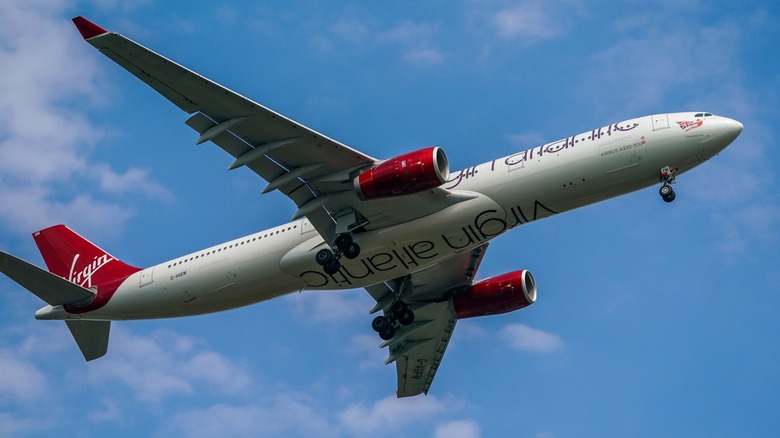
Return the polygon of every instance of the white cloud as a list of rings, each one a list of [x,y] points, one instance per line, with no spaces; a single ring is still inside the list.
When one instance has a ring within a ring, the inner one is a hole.
[[[527,149],[544,144],[545,142],[550,140],[544,137],[540,132],[536,131],[526,131],[528,132],[507,135],[510,142],[513,146]]]
[[[96,423],[119,420],[121,418],[120,409],[118,404],[115,400],[104,398],[100,402],[100,407],[90,411],[88,417],[92,422]]]
[[[564,344],[561,338],[557,335],[542,331],[523,324],[514,323],[506,326],[500,331],[500,337],[512,348],[523,351],[528,351],[544,353],[549,353],[563,348]]]
[[[469,420],[455,420],[437,426],[434,434],[435,438],[479,438],[481,435],[481,431],[479,426],[476,422]]]
[[[174,415],[157,435],[164,436],[208,437],[213,436],[246,437],[307,436],[372,436],[379,437],[400,435],[411,428],[418,428],[435,416],[443,413],[452,414],[463,408],[463,403],[452,399],[440,400],[432,396],[401,399],[391,396],[376,401],[369,405],[362,403],[351,404],[339,412],[336,406],[321,406],[315,398],[301,393],[281,393],[267,397],[260,393],[258,402],[248,405],[234,405],[218,404],[205,409],[195,409]],[[441,423],[436,429],[436,436],[451,436],[461,438],[480,437],[479,425],[469,419]]]
[[[58,223],[66,223],[83,234],[89,235],[91,239],[99,240],[121,230],[125,221],[133,215],[132,210],[113,204],[100,201],[88,194],[80,194],[68,200],[54,199],[54,191],[48,186],[34,184],[27,186],[7,185],[0,180],[0,219],[8,229],[25,235],[34,230]]]
[[[119,194],[131,192],[138,192],[165,199],[172,199],[172,195],[165,189],[152,181],[148,171],[143,169],[131,168],[120,174],[105,164],[99,164],[91,167],[91,171],[98,179],[102,190],[108,193],[115,194]]]
[[[167,397],[192,395],[202,386],[220,394],[237,394],[250,390],[252,379],[242,366],[215,352],[205,349],[193,338],[166,331],[155,332],[149,337],[137,336],[117,324],[112,329],[112,336],[109,355],[95,362],[88,377],[91,383],[98,386],[120,383],[132,391],[137,399],[148,402],[158,403]]]
[[[404,54],[404,59],[415,65],[421,66],[426,65],[436,65],[444,63],[444,55],[436,49],[424,47],[419,48],[411,49]]]
[[[47,394],[48,386],[47,378],[34,364],[19,357],[14,352],[4,349],[0,351],[0,379],[0,401],[3,405],[9,401],[18,402],[27,402],[39,399]]]
[[[358,367],[361,371],[376,372],[376,370],[385,367],[384,361],[388,354],[386,348],[383,349],[379,348],[381,340],[374,332],[370,334],[365,334],[355,335],[350,338],[349,345],[349,349],[350,355],[360,358],[358,363]]]
[[[295,312],[306,316],[306,319],[312,322],[319,322],[332,324],[348,322],[360,318],[367,318],[369,309],[374,305],[368,295],[363,289],[358,290],[336,291],[310,291],[288,295],[285,299],[292,304]]]
[[[503,9],[494,14],[493,20],[498,36],[508,39],[529,39],[533,40],[542,39],[550,39],[562,33],[562,27],[552,19],[549,12],[543,8],[548,3],[536,1],[526,1],[519,5],[509,8]]]
[[[2,335],[4,348],[0,348],[0,436],[40,436],[56,427],[56,417],[60,408],[54,400],[59,396],[57,378],[47,374],[46,363],[41,362],[43,357],[50,362],[60,349],[54,348],[53,353],[42,349],[54,345],[59,337],[52,330],[39,324],[27,324],[20,326],[5,326]],[[46,334],[54,334],[53,340],[47,339]],[[61,328],[67,331],[63,324]],[[45,416],[39,415],[45,411]]]
[[[390,435],[396,433],[401,433],[407,428],[414,427],[413,423],[428,419],[435,415],[445,411],[453,412],[459,405],[450,401],[446,403],[433,396],[418,397],[399,399],[394,396],[390,396],[377,401],[370,407],[363,404],[355,404],[350,406],[340,414],[340,424],[354,436],[370,436],[378,434]]]
[[[239,12],[237,12],[235,8],[229,5],[223,5],[218,5],[215,15],[216,18],[219,23],[225,26],[234,26],[237,24],[239,17]]]
[[[96,146],[105,136],[104,128],[97,126],[83,115],[82,108],[106,103],[107,86],[100,83],[100,72],[95,55],[68,20],[62,19],[62,13],[68,6],[66,1],[6,1],[0,4],[0,64],[4,66],[0,71],[0,112],[5,116],[0,122],[0,206],[0,224],[16,232],[29,233],[31,228],[74,220],[91,232],[101,228],[118,227],[130,216],[130,209],[113,200],[101,201],[99,194],[138,193],[163,198],[170,196],[165,190],[153,182],[147,172],[132,168],[117,174],[108,164],[92,161],[90,156]],[[100,187],[93,187],[96,179]]]
[[[317,35],[312,38],[312,43],[316,48],[324,53],[329,53],[337,48],[341,44],[345,43],[355,46],[377,49],[383,47],[400,48],[402,59],[415,66],[426,66],[442,64],[445,59],[444,54],[433,46],[432,41],[439,32],[440,25],[436,23],[424,22],[417,22],[406,20],[386,29],[380,29],[372,17],[361,17],[359,18],[342,18],[329,27],[328,35]]]
[[[34,357],[47,356],[53,353],[59,353],[68,350],[74,346],[72,337],[65,324],[60,322],[41,322],[32,320],[32,314],[28,313],[24,316],[28,318],[25,325],[17,327],[6,328],[7,332],[12,332],[16,336],[23,336],[17,347],[20,355],[24,357]],[[19,287],[18,293],[30,294],[29,292]],[[40,305],[43,306],[43,301],[39,301]]]
[[[354,43],[359,43],[365,41],[370,36],[371,32],[368,25],[364,21],[355,19],[341,19],[332,25],[330,28],[331,33],[338,38],[342,40],[350,41]]]
[[[320,437],[339,436],[338,430],[322,413],[324,409],[319,408],[309,397],[296,394],[280,394],[270,401],[268,407],[259,405],[233,406],[221,404],[205,409],[199,409],[176,414],[162,430],[159,436],[215,437],[213,436],[237,437],[316,436]]]
[[[717,239],[713,246],[722,256],[725,260],[731,263],[741,259],[750,251],[764,245],[773,245],[777,243],[780,232],[778,232],[777,225],[780,221],[780,206],[770,202],[766,203],[758,202],[757,203],[738,206],[732,209],[712,214],[712,221],[718,229]]]
[[[224,393],[229,394],[237,394],[245,391],[252,381],[250,377],[238,366],[229,359],[213,351],[202,351],[189,358],[182,368],[183,373],[189,377],[207,382]]]
[[[44,431],[50,430],[53,426],[52,421],[47,418],[43,418],[39,415],[23,416],[8,412],[0,412],[0,436],[5,437],[30,436],[45,436]]]
[[[694,91],[696,98],[710,103],[722,101],[728,86],[741,77],[736,56],[739,38],[738,26],[728,24],[710,27],[690,27],[685,24],[669,21],[666,15],[652,13],[632,17],[642,25],[622,24],[617,28],[624,34],[619,34],[614,45],[593,55],[592,62],[587,63],[582,77],[588,82],[579,87],[582,92],[595,95],[589,100],[598,104],[594,109],[607,110],[616,114],[642,114],[649,108],[656,107],[677,96],[673,94],[687,95]],[[618,93],[605,92],[606,84],[609,90],[624,90]]]
[[[409,44],[417,44],[422,40],[427,39],[436,34],[440,25],[426,22],[421,22],[403,21],[397,25],[386,30],[380,33],[379,40]]]
[[[457,327],[457,335],[450,344],[451,347],[453,342],[457,342],[461,339],[465,340],[481,342],[487,341],[491,339],[493,335],[490,333],[478,322],[479,318],[475,318],[471,319],[467,319],[459,321]]]

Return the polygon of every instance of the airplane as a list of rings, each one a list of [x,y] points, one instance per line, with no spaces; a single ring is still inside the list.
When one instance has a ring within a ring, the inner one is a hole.
[[[377,303],[368,312],[376,315],[371,324],[389,353],[385,364],[396,363],[398,398],[428,393],[458,320],[513,311],[532,305],[537,299],[537,280],[525,268],[478,281],[475,276],[491,240],[521,225],[658,184],[662,201],[671,202],[677,197],[672,185],[680,175],[715,156],[739,137],[744,125],[733,119],[699,111],[656,114],[617,122],[451,173],[443,148],[429,147],[384,160],[368,156],[230,90],[117,33],[110,32],[80,16],[72,19],[83,39],[190,115],[185,123],[199,134],[196,143],[213,142],[234,158],[228,169],[247,168],[268,182],[263,193],[279,190],[298,206],[290,222],[145,268],[128,265],[61,224],[32,233],[48,271],[0,251],[0,271],[48,304],[34,313],[37,320],[64,320],[87,362],[106,355],[111,321],[188,316],[233,309],[298,291],[365,288]]]

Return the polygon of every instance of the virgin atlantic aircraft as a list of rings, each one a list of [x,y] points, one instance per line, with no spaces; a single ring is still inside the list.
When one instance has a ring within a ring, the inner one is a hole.
[[[428,393],[458,319],[509,312],[534,304],[538,286],[529,270],[519,270],[479,281],[473,280],[491,240],[520,225],[658,184],[663,201],[674,201],[676,177],[715,156],[738,137],[744,125],[732,119],[697,111],[650,115],[614,123],[451,173],[444,149],[430,147],[385,160],[370,157],[244,97],[116,33],[109,32],[80,16],[72,20],[86,41],[190,115],[186,124],[198,133],[197,143],[212,142],[235,159],[228,169],[245,167],[268,182],[264,193],[278,189],[298,206],[291,222],[142,269],[124,263],[60,224],[32,234],[49,271],[5,253],[0,253],[0,271],[48,303],[34,314],[38,320],[64,320],[87,361],[106,355],[111,321],[196,315],[241,307],[297,291],[365,288],[376,301],[372,326],[389,352],[385,364],[396,363],[398,397]]]

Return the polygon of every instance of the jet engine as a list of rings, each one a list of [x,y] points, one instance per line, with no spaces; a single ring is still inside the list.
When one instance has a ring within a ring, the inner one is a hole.
[[[448,160],[443,150],[439,147],[430,147],[402,155],[385,161],[355,178],[353,183],[358,196],[363,200],[376,199],[411,194],[438,187],[448,180],[449,174]]]
[[[536,301],[537,290],[535,281],[530,271],[520,270],[485,279],[454,295],[450,300],[452,309],[459,319],[481,316],[505,313],[527,307]]]

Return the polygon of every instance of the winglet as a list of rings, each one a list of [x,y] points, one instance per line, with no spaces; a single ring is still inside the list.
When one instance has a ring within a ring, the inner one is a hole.
[[[85,40],[107,33],[108,31],[93,23],[82,16],[79,16],[72,19],[73,22]]]

